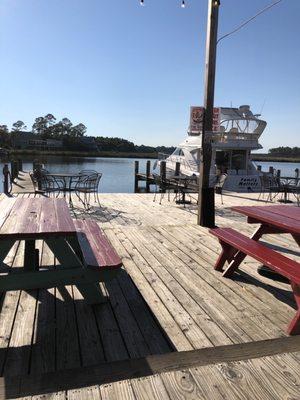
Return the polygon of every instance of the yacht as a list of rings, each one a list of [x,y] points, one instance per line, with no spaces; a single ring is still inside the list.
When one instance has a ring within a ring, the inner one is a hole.
[[[256,166],[251,160],[251,151],[263,148],[259,143],[259,139],[265,128],[267,123],[259,118],[261,114],[253,114],[248,105],[243,105],[238,108],[228,107],[222,107],[214,110],[214,125],[213,132],[209,133],[212,146],[212,159],[210,173],[210,181],[212,185],[216,182],[217,178],[226,174],[226,178],[223,189],[233,191],[256,191],[260,189],[260,178],[261,172],[257,170]],[[166,165],[167,175],[174,175],[176,163],[180,162],[180,175],[198,177],[201,155],[201,146],[202,142],[201,125],[194,129],[195,125],[201,120],[201,107],[191,107],[191,120],[187,138],[181,143],[171,155],[166,155],[160,154],[158,161],[154,167],[153,173],[158,175],[161,161],[165,159]]]

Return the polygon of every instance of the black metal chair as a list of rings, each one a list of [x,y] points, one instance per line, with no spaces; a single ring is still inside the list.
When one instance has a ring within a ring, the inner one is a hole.
[[[222,175],[217,175],[215,185],[215,192],[216,194],[220,194],[221,198],[221,203],[223,206],[223,187],[226,181],[228,175],[226,174],[220,174]]]
[[[98,190],[101,177],[102,177],[102,173],[97,173],[93,172],[92,174],[88,175],[82,174],[82,178],[79,178],[75,186],[75,192],[80,201],[83,203],[84,207],[86,210],[90,210],[90,198],[93,193],[94,195],[94,201],[97,202],[100,207],[101,207]],[[83,195],[83,200],[81,199],[81,195]]]
[[[39,178],[39,182],[40,190],[44,193],[50,196],[52,194],[50,193],[56,194],[56,197],[58,197],[62,189],[58,182],[55,178],[50,175],[42,173]]]
[[[166,193],[168,194],[168,201],[170,201],[170,192],[172,191],[176,192],[175,199],[177,198],[178,188],[178,182],[174,182],[171,180],[163,177],[159,175],[154,175],[155,192],[153,202],[157,201],[156,200],[156,197],[159,192],[160,196],[160,200],[159,203],[160,205]]]
[[[266,199],[266,203],[268,200],[272,201],[277,197],[279,193],[284,193],[284,189],[282,185],[281,186],[280,178],[278,178],[272,175],[266,173],[262,173],[264,174],[260,175],[261,191],[258,198],[258,201],[262,195],[263,200],[266,192],[268,195]]]

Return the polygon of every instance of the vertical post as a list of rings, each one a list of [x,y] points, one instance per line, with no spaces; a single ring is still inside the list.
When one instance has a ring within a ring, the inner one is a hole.
[[[199,190],[198,213],[198,224],[207,227],[215,227],[215,208],[214,187],[210,187],[209,177],[211,164],[212,152],[211,142],[208,133],[212,132],[213,124],[214,91],[215,83],[216,56],[218,23],[218,15],[220,3],[220,0],[208,0],[208,13],[207,28],[206,51],[205,74],[204,116],[202,138],[202,152],[200,162],[199,175]]]
[[[180,162],[176,162],[175,167],[175,176],[179,176],[180,172]]]
[[[161,182],[165,182],[166,176],[166,161],[161,161],[160,164],[160,178]],[[165,184],[163,185],[161,185],[161,192],[164,193],[166,192],[166,188]]]
[[[257,165],[257,171],[261,172],[260,171],[262,170],[262,166],[261,165]]]
[[[35,165],[34,174],[35,178],[36,178],[38,190],[42,190],[42,173],[41,168],[42,170],[42,164],[37,164]]]
[[[3,178],[4,176],[3,184],[3,190],[6,195],[10,194],[9,193],[9,171],[8,164],[4,164],[3,171]]]
[[[276,172],[276,180],[279,186],[280,182],[281,170],[278,169]]]
[[[20,159],[18,159],[18,171],[23,171],[23,167],[22,160]]]
[[[271,165],[269,168],[269,173],[273,175],[274,175],[274,169]]]
[[[298,179],[299,179],[299,168],[296,168],[295,171],[295,178]]]
[[[175,176],[179,176],[180,174],[180,162],[176,162],[175,167]],[[175,193],[177,194],[178,193],[178,189],[175,189],[174,192]]]
[[[135,175],[134,188],[134,192],[137,193],[138,193],[138,181],[139,165],[139,161],[135,161]]]
[[[151,170],[151,161],[149,160],[147,160],[146,165],[146,193],[149,193],[150,189]]]
[[[18,162],[16,160],[12,160],[11,163],[11,177],[12,181],[16,178],[18,177]]]

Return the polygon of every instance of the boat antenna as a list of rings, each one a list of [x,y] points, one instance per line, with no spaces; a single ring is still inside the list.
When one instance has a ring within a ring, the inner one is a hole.
[[[260,113],[261,115],[262,113],[266,103],[266,99],[265,98],[261,108]]]
[[[250,18],[242,23],[240,25],[230,32],[222,36],[217,40],[217,44],[223,39],[235,33],[241,29],[257,17],[282,1],[283,0],[276,0],[276,1],[265,7]]]

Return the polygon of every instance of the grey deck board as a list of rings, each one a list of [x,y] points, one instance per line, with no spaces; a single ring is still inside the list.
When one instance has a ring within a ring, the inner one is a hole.
[[[94,206],[88,216],[75,199],[75,209],[71,212],[74,218],[95,218],[122,259],[124,267],[119,277],[102,288],[108,300],[103,304],[91,307],[85,303],[77,289],[72,287],[26,292],[11,292],[4,295],[0,310],[0,359],[4,380],[25,374],[31,375],[52,373],[57,374],[61,371],[84,368],[99,364],[130,360],[157,354],[166,355],[174,351],[196,350],[217,346],[228,346],[268,339],[286,338],[285,329],[295,311],[295,305],[289,285],[269,280],[258,275],[256,261],[246,258],[236,279],[226,280],[217,272],[213,270],[213,264],[220,250],[218,242],[203,228],[196,225],[196,204],[184,208],[164,199],[161,206],[153,201],[153,194],[100,194],[101,208]],[[261,393],[267,398],[274,394],[266,381],[266,375],[282,383],[283,387],[278,395],[296,396],[297,385],[284,391],[284,385],[289,385],[288,378],[293,372],[288,365],[296,365],[300,357],[297,352],[291,355],[287,353],[258,361],[238,361],[232,367],[245,383],[238,387],[238,378],[230,379],[229,367],[210,365],[167,373],[134,381],[125,381],[86,388],[80,387],[80,380],[76,389],[62,391],[57,390],[54,398],[71,398],[75,400],[83,398],[141,399],[152,398],[204,398],[209,394],[204,389],[208,381],[217,388],[212,395],[242,398],[251,393],[251,383],[265,386]],[[257,194],[223,196],[225,205],[220,205],[220,198],[216,196],[216,220],[218,225],[235,227],[249,236],[256,226],[246,224],[246,219],[230,210],[231,206],[257,204]],[[264,242],[298,261],[299,250],[289,235],[266,235]],[[22,246],[16,245],[5,261],[6,267],[18,268],[22,263]],[[41,264],[50,266],[55,264],[54,257],[45,245],[41,242]],[[19,193],[14,196],[34,197],[38,196],[31,193]],[[287,373],[286,377],[277,371],[281,366]],[[207,376],[206,383],[201,380],[204,372]],[[251,377],[251,371],[258,371]]]

